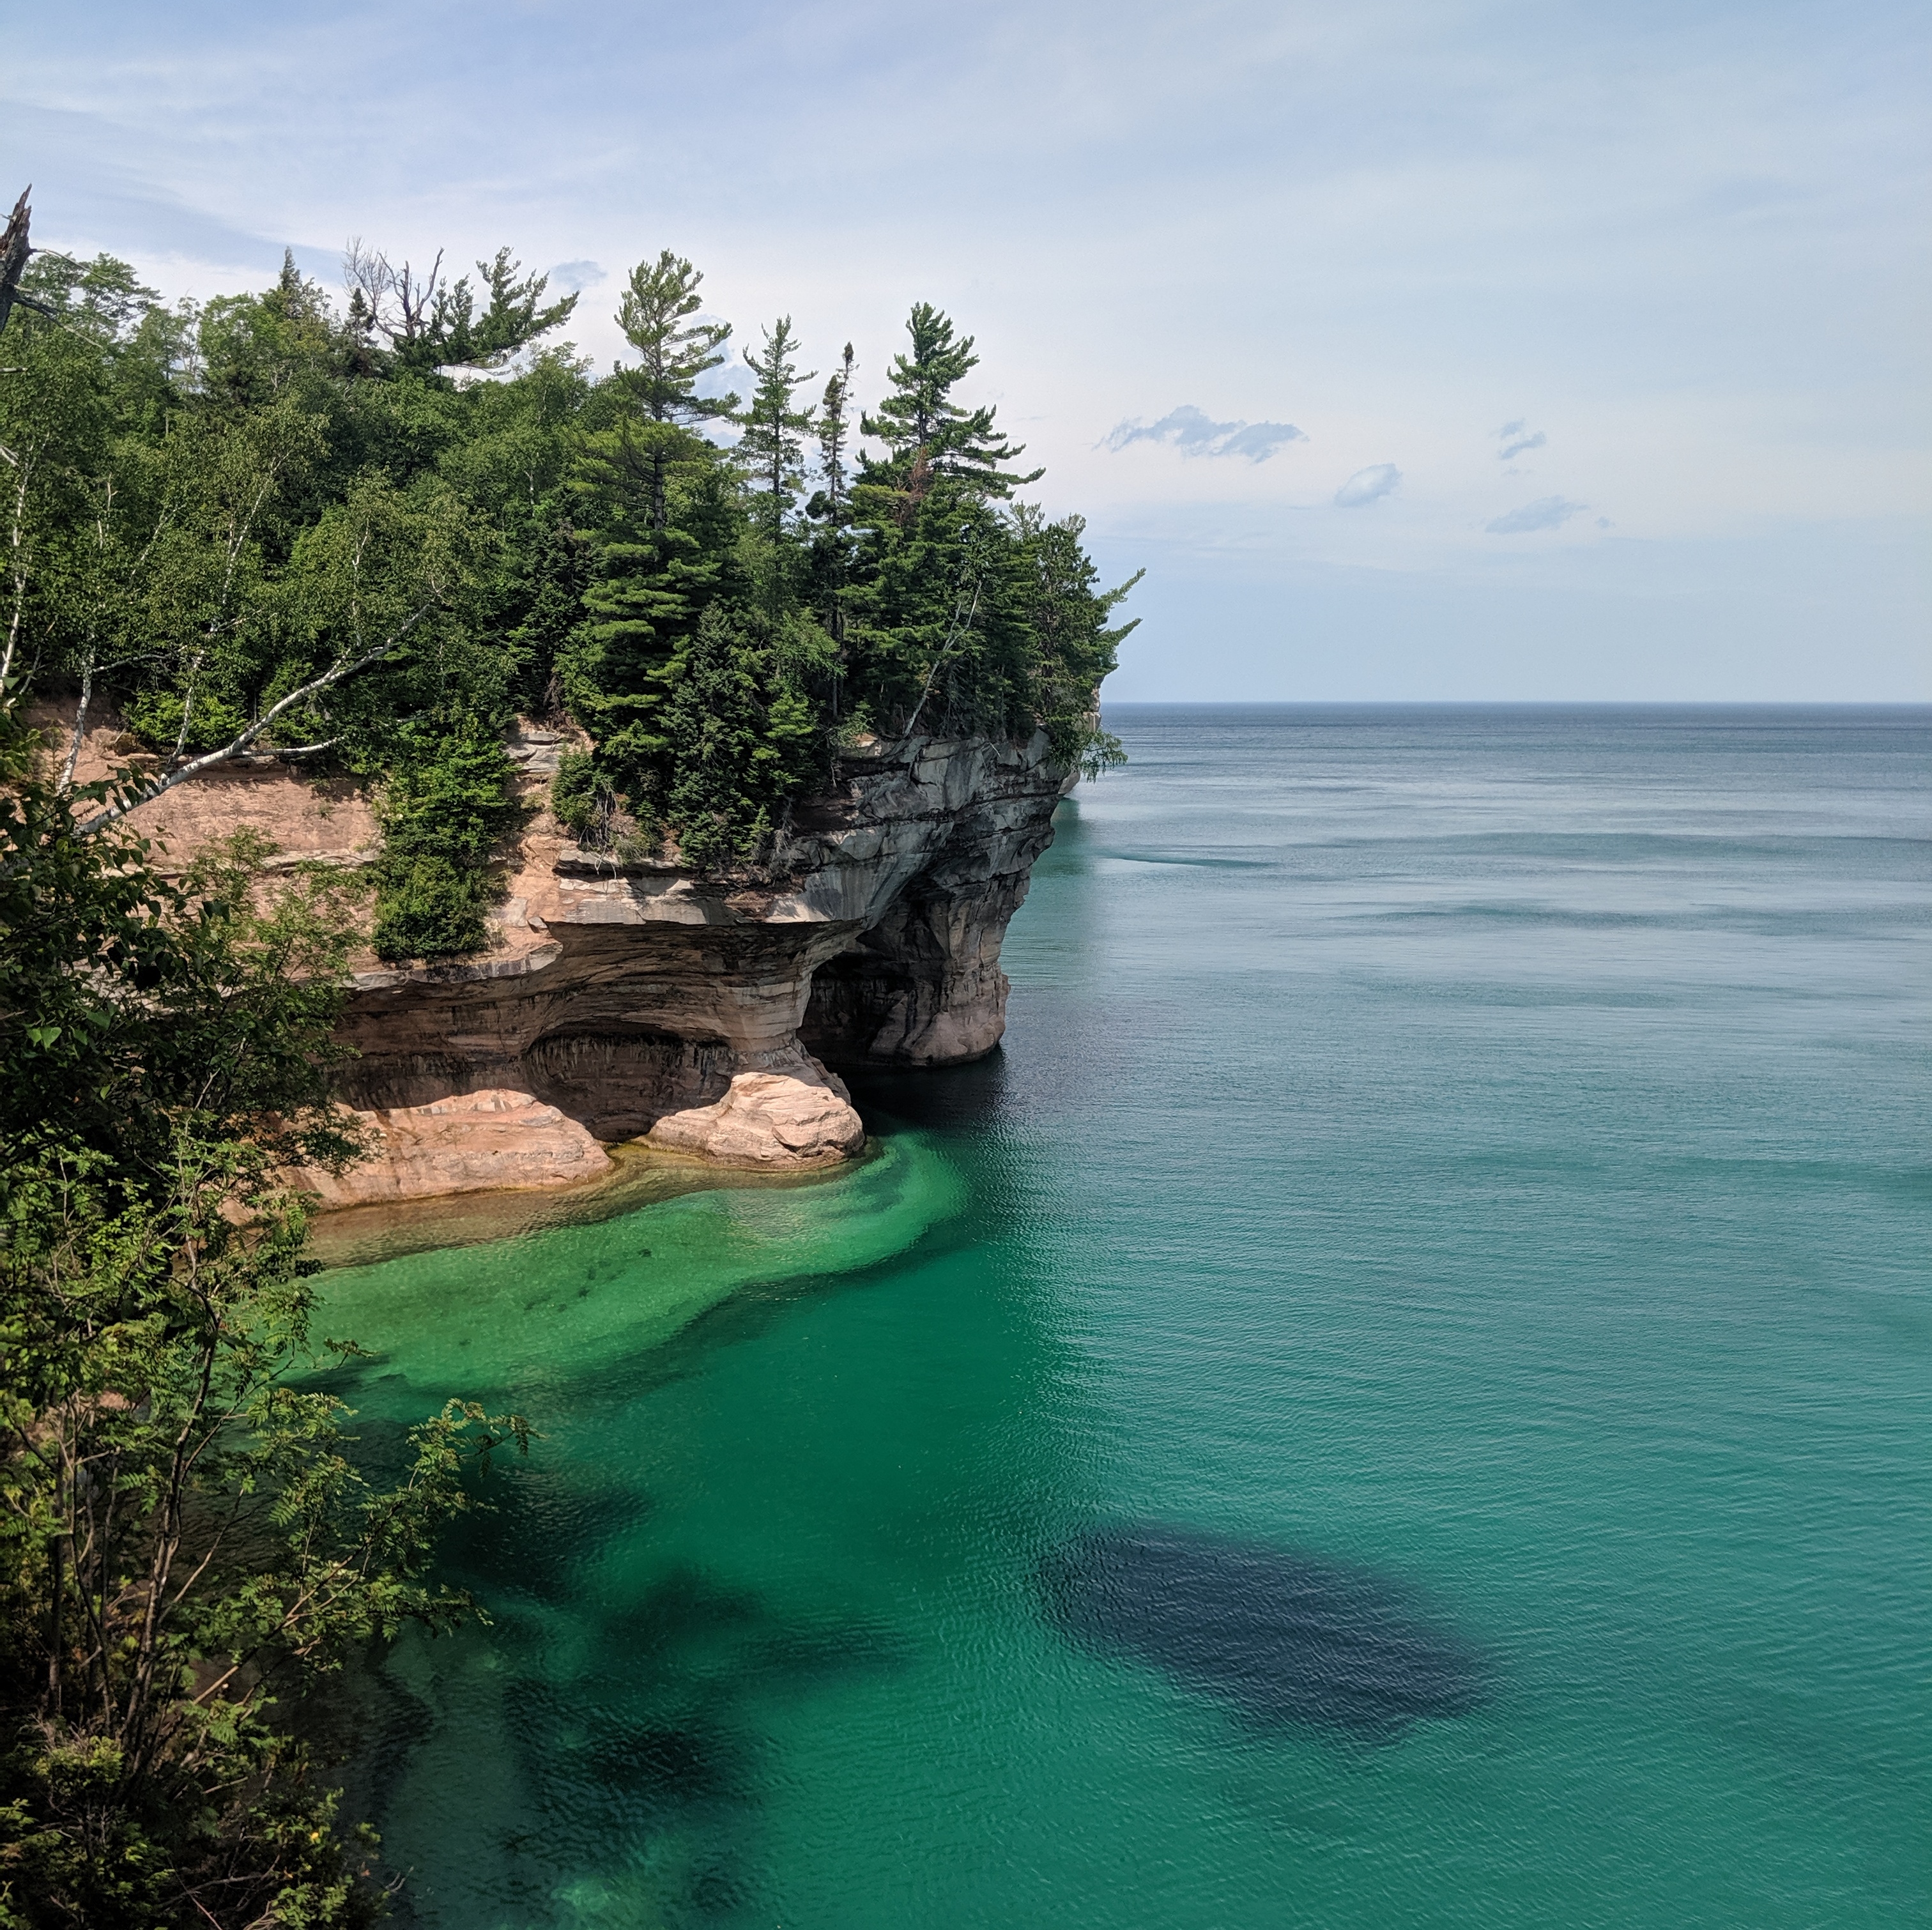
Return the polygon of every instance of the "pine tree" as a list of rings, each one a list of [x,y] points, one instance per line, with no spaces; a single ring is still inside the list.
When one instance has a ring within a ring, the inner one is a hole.
[[[737,397],[698,395],[695,384],[724,362],[729,324],[694,320],[701,305],[701,273],[668,250],[632,269],[616,317],[639,359],[614,371],[615,421],[584,438],[572,481],[584,526],[596,533],[598,569],[584,596],[585,615],[561,668],[564,695],[598,735],[603,765],[622,785],[640,816],[650,809],[664,743],[658,718],[670,657],[722,586],[742,522],[716,447],[698,431],[700,424],[733,414]]]
[[[930,303],[916,303],[907,321],[913,353],[895,356],[889,374],[894,392],[880,404],[878,416],[862,417],[862,433],[884,440],[891,453],[886,465],[895,482],[912,481],[923,463],[935,473],[949,475],[984,497],[1001,497],[1039,479],[1043,470],[1018,476],[1003,474],[1000,466],[1017,461],[1024,451],[996,434],[992,406],[968,410],[951,401],[951,391],[978,363],[973,337],[956,338],[950,320]]]
[[[702,422],[731,416],[739,406],[737,395],[699,396],[695,383],[725,360],[723,346],[731,333],[730,324],[692,320],[700,308],[702,275],[690,262],[664,250],[655,263],[640,263],[631,272],[616,317],[639,361],[616,372],[627,399],[648,424],[634,440],[648,467],[651,527],[661,531],[666,525],[669,472]]]
[[[655,767],[668,748],[659,715],[671,657],[711,602],[743,593],[736,558],[745,515],[727,465],[709,443],[672,425],[625,419],[610,430],[587,437],[573,481],[586,522],[597,531],[598,568],[583,597],[584,615],[560,665],[562,690],[571,707],[598,737],[600,760],[626,790],[638,815],[646,815],[655,791]],[[664,460],[665,434],[686,437],[676,464]]]
[[[755,515],[767,534],[775,539],[783,533],[788,512],[803,482],[803,434],[814,426],[811,416],[794,408],[792,398],[800,386],[815,379],[815,372],[800,375],[795,368],[796,341],[788,315],[765,331],[764,360],[748,347],[744,352],[745,361],[758,379],[751,401],[740,419],[743,428],[737,454],[754,479],[757,492]]]
[[[847,450],[850,428],[848,413],[855,362],[854,346],[848,341],[843,350],[840,368],[828,381],[815,426],[820,449],[820,471],[825,486],[813,499],[811,512],[837,525],[842,519],[847,505]]]
[[[664,815],[687,861],[703,869],[755,860],[789,798],[816,773],[815,747],[818,736],[810,702],[782,673],[752,620],[715,604],[704,612],[671,669],[665,716],[666,733],[678,749],[665,796]]]
[[[730,323],[690,321],[701,306],[702,274],[689,261],[663,250],[656,263],[640,263],[631,272],[616,317],[628,341],[638,353],[639,362],[627,374],[626,386],[654,421],[694,424],[706,419],[729,416],[738,405],[736,396],[702,398],[695,393],[696,382],[725,360],[723,346],[732,333]]]
[[[812,539],[808,569],[815,605],[838,654],[829,694],[834,717],[842,708],[844,644],[846,631],[845,592],[850,583],[854,545],[848,470],[848,449],[850,433],[850,404],[855,362],[854,347],[849,341],[844,347],[838,370],[827,383],[815,424],[822,485],[807,505],[807,513],[818,525]]]

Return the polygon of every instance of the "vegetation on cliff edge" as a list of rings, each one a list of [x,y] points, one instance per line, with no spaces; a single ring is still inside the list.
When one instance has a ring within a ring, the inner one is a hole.
[[[849,347],[820,387],[784,317],[742,352],[742,395],[728,388],[733,330],[705,313],[699,271],[667,250],[631,272],[616,312],[630,353],[601,374],[554,338],[574,309],[502,251],[454,283],[356,248],[340,302],[289,263],[266,291],[168,308],[122,263],[35,256],[25,273],[0,389],[8,665],[16,687],[120,708],[151,783],[237,745],[371,785],[386,837],[376,872],[375,947],[387,958],[451,956],[477,948],[497,880],[490,861],[520,817],[503,731],[515,714],[574,720],[595,746],[568,767],[554,801],[574,835],[603,848],[673,843],[692,865],[730,869],[764,861],[794,798],[828,781],[842,747],[866,731],[1048,737],[1057,758],[1098,767],[1118,753],[1096,724],[1096,693],[1126,632],[1083,547],[1079,518],[1052,519],[1014,494],[1036,480],[987,407],[962,398],[978,359],[974,342],[930,304],[916,305],[874,409],[862,410]]]

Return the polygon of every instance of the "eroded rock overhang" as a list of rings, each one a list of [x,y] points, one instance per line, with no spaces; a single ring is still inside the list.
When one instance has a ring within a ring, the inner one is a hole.
[[[920,738],[872,743],[844,760],[837,787],[795,809],[766,871],[747,877],[703,877],[668,863],[620,864],[570,845],[546,813],[521,842],[490,953],[459,962],[358,973],[342,1031],[356,1052],[341,1087],[382,1150],[340,1180],[312,1175],[325,1199],[345,1202],[506,1184],[555,1185],[593,1171],[603,1143],[639,1137],[669,1150],[758,1169],[800,1169],[837,1163],[861,1148],[865,1130],[836,1067],[957,1064],[990,1052],[1004,1034],[1008,983],[999,966],[1000,947],[1072,778],[1038,734],[1029,743]],[[546,763],[540,747],[525,760],[534,784]]]

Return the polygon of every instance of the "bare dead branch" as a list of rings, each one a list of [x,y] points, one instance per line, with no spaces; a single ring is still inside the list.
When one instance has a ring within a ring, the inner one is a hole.
[[[242,755],[281,715],[346,678],[386,659],[436,605],[436,598],[427,599],[382,643],[355,657],[340,659],[323,673],[286,695],[226,744],[135,788],[76,828],[76,836],[90,836],[200,773]]]
[[[4,329],[18,296],[18,284],[32,251],[29,243],[31,209],[28,200],[32,184],[20,194],[3,233],[0,232],[0,329]]]

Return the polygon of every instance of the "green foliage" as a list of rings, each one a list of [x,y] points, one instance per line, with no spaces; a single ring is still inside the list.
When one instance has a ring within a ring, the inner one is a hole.
[[[785,674],[781,650],[758,640],[747,620],[715,606],[705,611],[669,677],[665,734],[680,749],[666,792],[664,815],[687,860],[700,867],[722,869],[760,857],[784,802],[820,773],[819,733],[811,704]]]
[[[335,1792],[280,1714],[368,1641],[450,1626],[474,1610],[428,1573],[441,1525],[477,1504],[477,1479],[497,1446],[526,1442],[522,1423],[455,1402],[413,1430],[395,1479],[380,1482],[358,1461],[341,1402],[304,1380],[316,1360],[301,1203],[277,1185],[276,1168],[290,1160],[339,1163],[356,1151],[327,1097],[348,926],[329,881],[298,875],[269,891],[260,842],[236,839],[178,881],[157,873],[141,841],[124,829],[84,830],[110,786],[63,790],[41,776],[10,692],[0,692],[0,1040],[10,1076],[0,1084],[0,1924],[114,1930],[368,1923],[386,1901],[368,1831],[338,1823]]]
[[[422,722],[403,727],[393,742],[391,770],[379,802],[385,849],[376,869],[377,899],[373,948],[384,959],[444,957],[476,950],[484,944],[484,908],[502,898],[502,886],[490,863],[498,846],[520,825],[526,811],[510,789],[514,770],[498,734],[472,716],[460,718],[448,729]]]
[[[752,478],[754,517],[769,539],[780,538],[804,479],[804,433],[812,428],[812,417],[794,407],[795,392],[816,374],[800,374],[794,362],[798,346],[788,315],[764,331],[764,357],[747,347],[744,359],[758,379],[752,395],[740,419],[742,431],[736,453]]]
[[[351,248],[346,263],[352,293],[346,332],[361,368],[378,366],[374,345],[379,336],[388,343],[390,365],[429,374],[448,366],[498,370],[526,347],[568,320],[576,305],[574,293],[545,306],[548,277],[518,278],[520,265],[505,247],[490,261],[476,263],[487,301],[480,315],[468,276],[448,284],[442,277],[440,254],[426,276],[418,278],[407,262],[395,267],[382,254],[366,251],[358,243]]]
[[[130,1184],[171,1160],[174,1120],[279,1116],[275,1142],[293,1157],[326,1159],[344,1148],[326,1106],[328,1069],[341,1055],[332,1041],[352,922],[328,879],[296,877],[265,913],[253,895],[266,846],[246,833],[209,852],[183,878],[171,881],[152,869],[148,845],[130,833],[80,837],[76,813],[98,800],[106,786],[62,793],[17,770],[0,796],[0,1052],[9,1073],[0,1083],[0,1155],[70,1144],[106,1154]]]
[[[599,769],[596,757],[588,752],[569,751],[561,754],[550,791],[550,808],[560,824],[580,844],[592,850],[607,850],[611,842],[612,828],[617,809],[616,794],[608,776]]]
[[[365,780],[376,791],[388,842],[376,872],[375,942],[384,957],[448,957],[484,943],[500,842],[514,825],[513,772],[491,745],[513,716],[572,713],[593,737],[596,791],[562,798],[575,835],[609,838],[620,821],[685,842],[691,861],[731,866],[765,851],[800,787],[826,774],[847,716],[860,706],[882,732],[1048,734],[1054,756],[1093,769],[1108,761],[1094,718],[1096,694],[1126,633],[1083,551],[1078,519],[1052,523],[1012,494],[1030,480],[990,408],[960,399],[978,362],[975,344],[932,304],[916,304],[875,413],[859,412],[849,344],[814,412],[797,406],[809,383],[788,317],[748,352],[751,399],[701,392],[724,365],[730,327],[702,314],[702,275],[669,250],[632,270],[619,308],[631,355],[600,380],[569,352],[537,346],[571,312],[503,251],[453,285],[356,249],[346,314],[291,265],[263,292],[168,311],[119,263],[36,263],[31,290],[58,319],[16,311],[0,391],[0,443],[21,460],[1,542],[12,659],[40,691],[116,704],[160,775],[242,742]],[[459,362],[502,376],[460,386],[440,371]],[[738,763],[726,783],[718,746],[728,740]]]
[[[616,319],[638,358],[634,365],[619,370],[617,378],[627,398],[653,422],[688,423],[728,416],[737,404],[736,395],[704,398],[697,393],[698,381],[724,361],[724,346],[732,332],[729,324],[694,320],[701,308],[702,272],[667,248],[654,263],[641,262],[631,272]]]
[[[952,392],[978,363],[973,337],[956,338],[952,321],[929,303],[915,303],[907,323],[913,352],[896,356],[890,369],[892,392],[881,404],[877,416],[862,418],[862,432],[884,440],[890,455],[883,467],[902,480],[921,458],[936,471],[952,476],[986,496],[1003,497],[1044,473],[1039,470],[1022,476],[1009,476],[1003,469],[1024,452],[996,433],[993,408],[964,409],[952,400]]]

